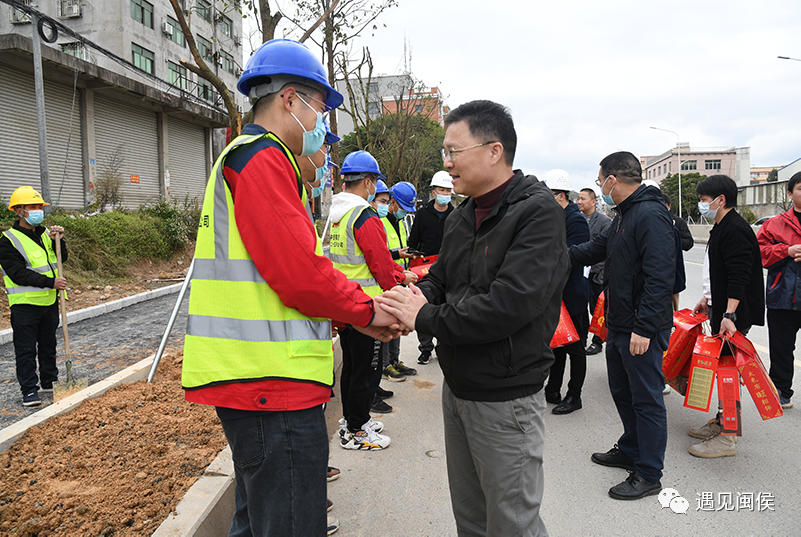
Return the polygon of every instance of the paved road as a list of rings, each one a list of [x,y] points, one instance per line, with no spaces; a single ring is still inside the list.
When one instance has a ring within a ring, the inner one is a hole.
[[[661,508],[656,496],[633,502],[622,502],[608,498],[607,489],[625,479],[626,471],[594,465],[590,460],[591,452],[609,450],[623,431],[608,389],[604,359],[599,355],[590,358],[583,396],[584,409],[566,416],[546,415],[545,492],[541,514],[552,536],[675,536],[766,535],[785,536],[801,534],[801,497],[798,492],[801,474],[798,444],[801,439],[801,401],[783,417],[762,422],[747,391],[741,391],[744,434],[735,457],[716,459],[693,458],[686,450],[697,441],[686,434],[687,429],[705,422],[709,415],[683,407],[683,399],[674,392],[666,397],[669,435],[662,486],[674,488],[690,503],[686,515]],[[437,361],[419,367],[420,373],[403,383],[382,382],[383,387],[397,391],[390,401],[396,411],[381,418],[393,443],[386,451],[366,453],[342,450],[333,438],[331,442],[331,464],[342,469],[342,478],[329,484],[328,492],[335,505],[331,514],[341,520],[340,536],[438,536],[455,535],[447,484],[439,397],[443,380]],[[687,254],[688,291],[682,294],[682,307],[693,307],[701,293],[700,274],[704,246],[696,247]],[[413,334],[402,341],[402,357],[409,366],[416,361],[416,338]],[[738,497],[754,499],[754,507],[728,511],[723,506],[729,492],[736,506]],[[767,348],[766,329],[756,327],[752,337],[757,344]],[[765,362],[769,362],[768,352],[760,352]],[[712,498],[711,507],[700,499]],[[757,495],[765,502],[760,510]]]
[[[147,301],[98,317],[70,324],[69,329],[74,374],[75,378],[87,378],[90,384],[97,382],[147,357],[156,352],[165,328],[179,294],[175,293]],[[41,409],[42,407],[27,408],[22,406],[20,389],[16,379],[13,343],[0,345],[0,429]],[[173,330],[171,342],[185,335],[188,298],[188,292]],[[62,330],[58,329],[58,362],[61,380],[65,380],[63,337]],[[52,403],[52,394],[40,394],[44,404]]]

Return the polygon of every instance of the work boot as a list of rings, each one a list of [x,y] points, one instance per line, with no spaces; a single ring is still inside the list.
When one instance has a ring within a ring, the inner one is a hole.
[[[736,437],[728,435],[718,434],[698,444],[691,446],[688,451],[692,455],[703,458],[716,458],[736,455]]]
[[[705,440],[713,436],[716,436],[720,434],[720,427],[717,421],[717,418],[713,418],[706,424],[700,427],[691,428],[688,432],[689,436],[700,439]]]

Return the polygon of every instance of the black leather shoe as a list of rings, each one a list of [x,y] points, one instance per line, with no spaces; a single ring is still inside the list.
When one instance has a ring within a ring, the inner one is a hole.
[[[622,468],[631,472],[635,472],[636,470],[633,462],[630,458],[620,451],[616,444],[612,449],[605,453],[594,453],[591,457],[592,462],[602,465],[610,467]]]
[[[546,391],[545,392],[546,403],[556,404],[560,404],[562,400],[561,396],[558,392],[554,393]]]
[[[371,404],[371,411],[377,413],[383,413],[383,414],[392,412],[393,408],[388,404],[380,398],[376,396],[373,400]]]
[[[552,411],[553,414],[560,415],[568,414],[582,408],[582,403],[580,397],[576,397],[572,395],[567,395]]]
[[[658,494],[662,487],[660,481],[652,482],[646,480],[635,472],[632,472],[625,481],[613,487],[609,491],[609,496],[615,499],[622,500],[636,500],[648,496]]]
[[[587,347],[585,353],[586,351],[586,355],[592,355],[599,354],[602,350],[602,346],[596,343],[593,343]]]
[[[375,395],[380,398],[383,399],[391,398],[394,394],[394,392],[393,391],[385,390],[379,386],[377,390]]]

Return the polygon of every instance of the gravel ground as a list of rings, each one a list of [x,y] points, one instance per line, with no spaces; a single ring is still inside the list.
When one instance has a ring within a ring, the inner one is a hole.
[[[179,294],[174,293],[94,318],[70,324],[69,329],[73,366],[73,373],[76,378],[87,378],[90,385],[103,379],[155,353]],[[5,427],[41,409],[43,407],[23,407],[21,393],[16,378],[13,342],[0,346],[0,428]],[[187,292],[167,346],[182,339],[186,330],[188,299]],[[63,333],[59,327],[58,334],[58,363],[61,380],[65,380]],[[44,405],[52,403],[52,394],[40,393]]]

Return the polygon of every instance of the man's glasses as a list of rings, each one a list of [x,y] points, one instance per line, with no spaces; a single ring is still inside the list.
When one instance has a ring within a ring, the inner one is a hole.
[[[448,149],[442,148],[441,153],[443,160],[444,161],[450,160],[453,161],[458,153],[471,149],[495,143],[499,143],[495,141],[489,141],[482,143],[478,144],[464,148],[456,149],[452,148]]]
[[[324,112],[322,112],[323,120],[327,122],[329,118],[330,109],[325,103],[306,94],[302,92],[296,90],[296,93],[302,95],[310,100],[314,101],[324,106]],[[304,104],[309,104],[304,102]]]

